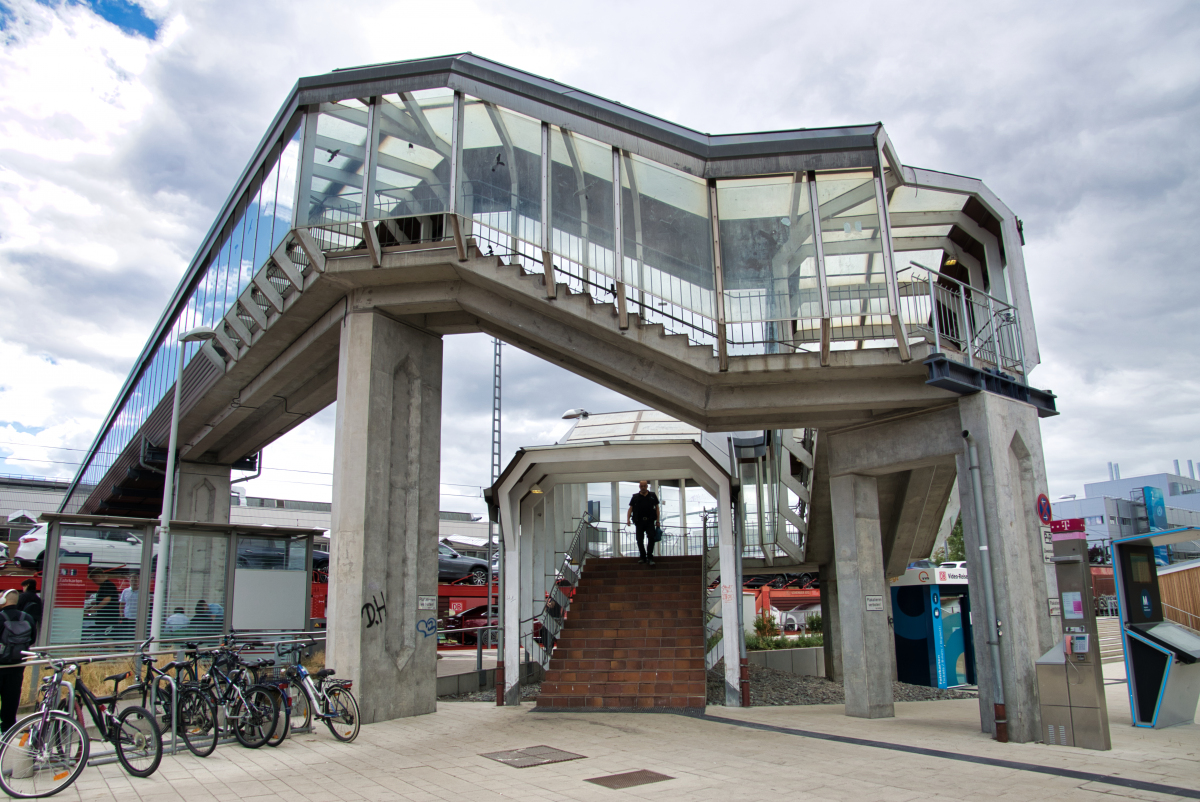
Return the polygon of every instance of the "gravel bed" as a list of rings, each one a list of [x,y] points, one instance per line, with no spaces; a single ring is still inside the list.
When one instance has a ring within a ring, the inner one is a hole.
[[[803,705],[820,704],[845,704],[843,685],[820,677],[804,676],[753,665],[749,665],[751,706]],[[897,682],[892,682],[895,701],[919,701],[978,698],[975,691],[946,690]],[[719,664],[707,674],[707,703],[711,705],[724,705],[725,699],[723,664]]]
[[[495,689],[490,689],[477,692],[454,695],[441,696],[438,700],[478,702],[490,702],[494,704],[496,700]],[[521,685],[521,700],[526,701],[534,701],[540,693],[540,682]]]

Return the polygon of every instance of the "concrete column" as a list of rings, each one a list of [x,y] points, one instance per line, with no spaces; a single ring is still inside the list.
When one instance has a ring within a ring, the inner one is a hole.
[[[181,461],[178,470],[178,492],[176,497],[174,519],[182,521],[229,523],[231,503],[231,468],[227,465]]]
[[[961,425],[973,438],[978,450],[996,602],[996,615],[1001,624],[1000,650],[1009,739],[1014,742],[1040,741],[1040,711],[1034,662],[1057,641],[1051,626],[1047,598],[1058,595],[1055,581],[1048,580],[1042,554],[1035,498],[1048,490],[1038,420],[1034,407],[984,391],[959,400]],[[964,449],[957,455],[958,479],[967,559],[971,580],[974,639],[982,731],[994,733],[993,690],[995,681],[987,642],[986,607],[982,591],[982,567],[973,485]]]
[[[544,517],[541,513],[546,505],[535,502],[532,506],[532,528],[527,530],[523,525],[521,535],[518,541],[518,554],[511,555],[514,560],[519,558],[520,570],[519,612],[521,621],[527,621],[532,616],[536,606],[535,596],[537,555],[544,540]],[[523,636],[528,633],[530,624],[523,624],[519,635]],[[522,636],[522,646],[528,645]]]
[[[722,628],[722,651],[724,666],[726,706],[741,707],[740,678],[740,659],[744,637],[744,632],[739,624],[739,608],[742,602],[742,589],[738,580],[739,571],[736,561],[740,559],[733,532],[732,500],[728,487],[722,486],[719,492],[717,521],[719,538],[718,542],[719,558]]]
[[[820,596],[825,674],[826,679],[840,683],[843,678],[838,588],[835,564],[832,562],[819,566],[820,576]]]
[[[894,649],[884,599],[889,590],[884,576],[877,480],[873,477],[850,474],[830,478],[830,484],[842,654],[847,715],[870,718],[891,717],[894,713],[891,679],[891,654]]]
[[[531,552],[531,590],[529,596],[531,607],[529,614],[522,613],[522,618],[526,618],[541,611],[546,593],[553,580],[548,581],[546,574],[548,570],[553,570],[552,562],[547,555],[549,550],[543,527],[534,529],[535,536],[523,545],[527,551]],[[535,517],[541,513],[541,505],[537,505],[535,509]],[[540,522],[544,522],[544,516],[536,518]]]
[[[678,482],[680,511],[679,525],[680,527],[679,533],[682,537],[681,551],[684,556],[688,556],[687,527],[687,518],[686,479],[680,479]]]
[[[327,662],[340,676],[353,681],[364,724],[430,712],[436,709],[436,610],[418,610],[419,596],[436,599],[436,560],[438,525],[442,341],[377,313],[357,313],[346,316],[341,333],[338,376],[333,488],[330,591]]]

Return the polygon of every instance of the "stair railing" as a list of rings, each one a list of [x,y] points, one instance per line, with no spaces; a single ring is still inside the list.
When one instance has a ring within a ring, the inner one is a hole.
[[[1164,610],[1164,617],[1189,629],[1200,634],[1200,617],[1190,612],[1168,604],[1162,603]]]
[[[719,533],[716,525],[709,530],[707,513],[702,513],[702,519],[704,523],[701,577],[705,642],[705,667],[710,670],[722,656],[721,642],[723,633],[723,624],[719,577]]]
[[[521,638],[528,660],[536,661],[544,668],[548,667],[555,644],[564,626],[565,620],[578,585],[587,559],[593,552],[592,544],[604,542],[603,533],[595,526],[591,515],[585,511],[566,551],[555,553],[557,562],[551,587],[542,603],[541,609],[530,618],[521,622]]]

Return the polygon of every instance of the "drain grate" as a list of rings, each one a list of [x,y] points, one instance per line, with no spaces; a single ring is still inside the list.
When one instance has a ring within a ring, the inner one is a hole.
[[[480,756],[517,768],[524,768],[581,759],[585,756],[568,752],[543,745],[516,750],[501,751],[490,753],[482,753]]]
[[[629,772],[588,779],[585,781],[613,789],[621,789],[674,779],[673,777],[652,771],[646,770],[638,770]]]

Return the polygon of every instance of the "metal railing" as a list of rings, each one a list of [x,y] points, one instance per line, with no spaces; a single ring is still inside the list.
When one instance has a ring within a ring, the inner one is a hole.
[[[1164,617],[1187,628],[1200,635],[1200,617],[1190,612],[1165,603],[1161,603],[1164,610]]]
[[[932,341],[937,352],[956,351],[963,355],[968,365],[1026,374],[1024,349],[1017,310],[1009,304],[979,289],[970,286],[915,262],[910,262],[911,276],[898,284],[903,317],[910,330],[921,333]]]
[[[521,621],[520,641],[525,650],[526,658],[540,663],[544,669],[548,666],[556,641],[561,633],[587,559],[591,554],[590,545],[597,542],[596,529],[589,514],[584,513],[570,543],[565,552],[555,552],[555,568],[553,577],[547,577],[551,584],[540,609],[531,618]]]

